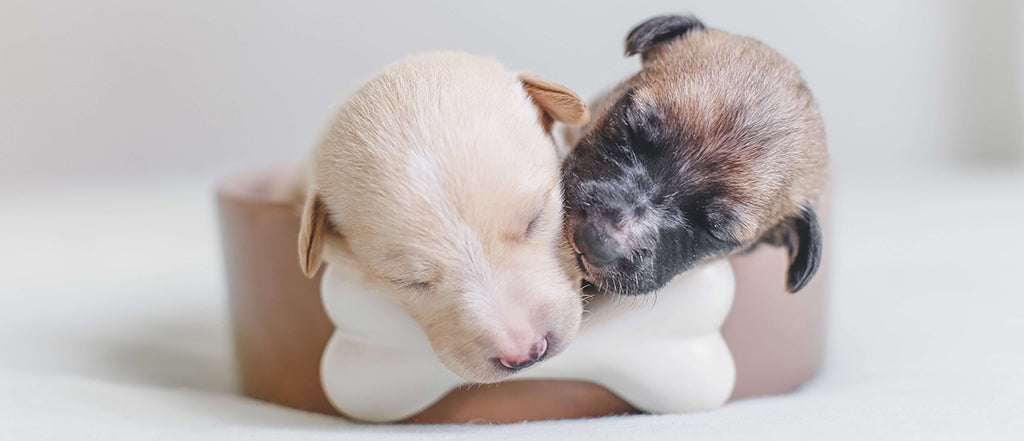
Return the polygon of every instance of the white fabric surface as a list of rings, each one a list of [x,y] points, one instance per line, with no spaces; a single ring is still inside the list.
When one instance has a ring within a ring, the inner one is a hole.
[[[829,358],[821,375],[794,394],[733,402],[716,411],[687,415],[637,416],[506,425],[413,426],[361,425],[259,402],[236,394],[214,207],[208,178],[151,177],[83,183],[15,185],[0,190],[0,440],[65,439],[85,440],[156,439],[346,440],[357,439],[788,439],[1019,439],[1024,432],[1024,314],[1024,290],[1018,281],[1024,265],[1024,177],[1019,173],[945,171],[842,179],[838,182],[831,242],[833,293]]]

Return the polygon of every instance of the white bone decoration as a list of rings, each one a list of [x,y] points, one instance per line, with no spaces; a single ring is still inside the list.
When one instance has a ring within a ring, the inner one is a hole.
[[[731,265],[724,259],[711,262],[682,274],[650,298],[635,299],[601,295],[588,302],[583,324],[576,339],[561,353],[513,376],[511,381],[518,379],[569,379],[590,381],[605,387],[641,411],[653,413],[682,413],[717,408],[729,398],[735,383],[735,368],[730,350],[719,332],[733,301],[735,283]],[[435,356],[426,337],[417,324],[399,308],[381,296],[362,289],[332,265],[327,267],[320,287],[325,311],[336,328],[323,353],[320,367],[323,389],[335,409],[355,419],[378,422],[402,420],[423,410],[466,381],[449,371]]]

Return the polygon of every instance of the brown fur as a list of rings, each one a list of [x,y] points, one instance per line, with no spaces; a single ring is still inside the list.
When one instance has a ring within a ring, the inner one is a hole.
[[[809,89],[795,66],[775,51],[757,40],[714,29],[696,32],[651,48],[643,57],[643,69],[592,106],[596,115],[603,115],[625,90],[633,89],[640,100],[648,102],[666,112],[666,119],[681,125],[681,131],[691,134],[706,163],[719,166],[711,172],[726,184],[730,201],[742,210],[742,227],[734,232],[735,238],[746,244],[755,241],[787,217],[797,213],[805,202],[816,200],[825,180],[828,156],[822,119]],[[582,128],[584,132],[591,126],[600,122],[599,118]],[[756,145],[762,149],[743,148]]]
[[[595,118],[582,128],[568,128],[565,138],[576,146],[563,167],[567,206],[566,235],[576,248],[585,277],[604,289],[631,294],[644,293],[663,285],[675,274],[700,262],[765,242],[789,247],[792,261],[788,286],[793,291],[800,289],[815,273],[820,255],[820,229],[813,206],[825,181],[828,158],[822,119],[812,96],[797,68],[774,50],[754,39],[706,27],[694,17],[657,16],[635,27],[627,39],[627,54],[640,53],[643,68],[592,105]],[[657,213],[658,215],[629,215],[621,220],[622,213]],[[590,236],[586,244],[575,240]]]

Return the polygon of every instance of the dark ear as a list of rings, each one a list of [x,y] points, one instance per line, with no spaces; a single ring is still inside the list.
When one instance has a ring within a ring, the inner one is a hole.
[[[586,123],[589,119],[589,111],[585,102],[576,94],[566,87],[529,73],[520,73],[517,78],[522,82],[524,89],[541,112],[540,119],[545,131],[550,133],[553,122],[557,121],[569,125],[580,125]]]
[[[637,153],[648,153],[654,155],[662,153],[662,149],[669,147],[675,148],[682,141],[673,136],[674,131],[668,130],[669,124],[665,124],[665,117],[663,111],[657,106],[639,97],[634,90],[628,90],[612,109],[610,115],[616,118],[624,124],[625,134],[629,136],[632,149]]]
[[[633,136],[648,138],[653,141],[665,132],[663,129],[664,114],[657,106],[644,102],[637,97],[635,90],[632,89],[627,91],[616,105],[618,107],[612,111],[618,112]]]
[[[800,212],[787,218],[762,238],[762,242],[787,248],[789,256],[789,264],[787,272],[787,290],[792,293],[796,293],[809,283],[818,270],[822,256],[822,233],[816,213],[809,203],[802,207]]]
[[[643,56],[650,49],[658,44],[676,37],[682,36],[693,30],[705,30],[704,24],[694,16],[665,15],[651,18],[632,29],[629,33],[626,40],[626,55],[631,56],[638,53]]]
[[[311,278],[315,275],[321,264],[321,255],[328,225],[327,210],[317,192],[311,192],[310,196],[307,197],[301,217],[300,230],[298,240],[298,247],[299,261],[302,272],[307,278]]]

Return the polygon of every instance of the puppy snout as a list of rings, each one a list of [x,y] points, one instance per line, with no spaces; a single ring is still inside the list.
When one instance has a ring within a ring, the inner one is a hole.
[[[602,267],[607,266],[615,262],[620,257],[616,241],[608,234],[606,230],[598,226],[592,222],[588,222],[577,227],[574,233],[574,241],[580,253],[586,258],[588,262],[595,266]]]
[[[524,350],[516,351],[497,357],[500,364],[509,369],[516,370],[520,370],[533,365],[542,359],[546,353],[548,345],[547,338],[545,337],[533,343]]]

